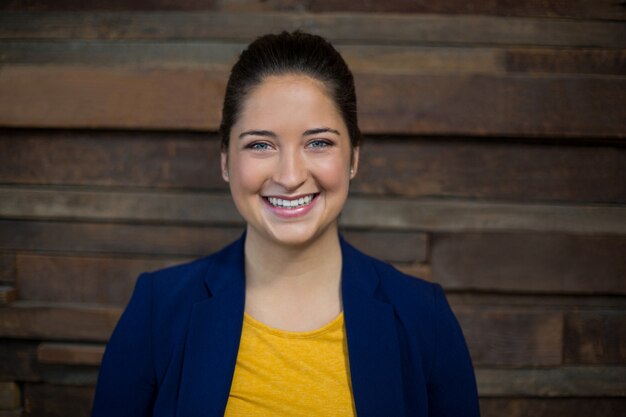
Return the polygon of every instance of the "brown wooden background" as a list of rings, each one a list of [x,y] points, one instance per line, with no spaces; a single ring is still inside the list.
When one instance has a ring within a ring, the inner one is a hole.
[[[476,366],[483,416],[541,417],[590,416],[615,417],[626,414],[626,8],[620,0],[526,1],[300,0],[123,0],[4,0],[0,8],[0,416],[87,416],[102,350],[139,273],[207,254],[235,238],[243,227],[219,176],[217,127],[227,71],[244,45],[259,34],[299,28],[328,36],[344,54],[356,74],[362,127],[366,135],[361,169],[341,222],[350,241],[368,252],[444,286],[463,327]]]

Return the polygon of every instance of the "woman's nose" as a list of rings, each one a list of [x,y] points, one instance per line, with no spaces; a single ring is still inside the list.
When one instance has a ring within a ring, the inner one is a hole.
[[[292,151],[281,153],[276,171],[274,177],[274,181],[282,186],[287,190],[295,190],[305,182],[307,177],[307,172],[306,165],[299,151],[296,150]]]

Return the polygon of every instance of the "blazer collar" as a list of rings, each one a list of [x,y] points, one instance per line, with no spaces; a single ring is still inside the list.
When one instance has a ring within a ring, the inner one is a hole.
[[[222,416],[226,405],[236,362],[243,319],[245,299],[244,233],[237,241],[217,253],[204,278],[209,297],[193,306],[186,340],[178,407],[178,415],[187,417]],[[342,293],[352,388],[358,417],[390,416],[402,416],[404,411],[400,355],[394,310],[392,306],[377,295],[379,278],[371,259],[357,250],[340,237],[342,256]]]

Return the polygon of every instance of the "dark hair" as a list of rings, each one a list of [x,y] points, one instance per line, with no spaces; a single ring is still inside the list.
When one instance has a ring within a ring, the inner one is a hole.
[[[278,35],[270,34],[258,38],[245,49],[232,69],[227,85],[220,128],[222,150],[228,150],[230,131],[240,114],[243,102],[250,91],[270,76],[292,74],[303,74],[323,82],[328,89],[347,127],[352,147],[358,146],[362,138],[357,122],[357,107],[353,76],[342,57],[330,43],[320,36],[297,31],[290,33],[284,31]]]

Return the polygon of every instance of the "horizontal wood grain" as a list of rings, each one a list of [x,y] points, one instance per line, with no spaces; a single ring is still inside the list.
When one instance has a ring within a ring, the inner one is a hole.
[[[371,136],[366,138],[361,150],[360,168],[350,190],[357,194],[391,195],[415,198],[434,196],[527,201],[626,203],[626,148],[604,144],[593,146],[558,143],[521,143],[495,139],[491,140]],[[0,184],[147,187],[163,189],[227,190],[226,185],[220,176],[219,143],[216,135],[187,132],[167,132],[52,131],[5,129],[0,131]]]
[[[86,416],[90,414],[91,407],[95,390],[93,386],[79,386],[48,384],[41,384],[27,383],[24,387],[24,417],[30,416],[35,417],[71,417]]]
[[[372,228],[393,229],[401,231],[419,230],[426,231],[479,231],[522,230],[546,232],[563,232],[612,235],[617,234],[626,234],[626,208],[617,206],[593,205],[518,204],[451,199],[423,199],[413,200],[393,198],[379,199],[355,195],[348,200],[339,222],[345,228]],[[96,221],[168,224],[243,225],[243,220],[236,209],[229,194],[221,193],[185,192],[127,191],[92,190],[81,188],[0,186],[0,218],[23,219]],[[386,256],[389,261],[407,261],[413,259],[405,256]]]
[[[60,256],[25,254],[17,254],[18,273],[16,282],[19,287],[19,299],[35,301],[72,302],[106,304],[123,306],[128,302],[139,273],[155,270],[183,262],[184,258],[160,258],[96,257]]]
[[[202,256],[216,251],[240,236],[244,228],[191,227],[123,224],[106,224],[63,222],[15,222],[0,220],[0,228],[4,231],[0,236],[0,249],[8,250],[97,253],[136,254],[156,254],[178,256]]]
[[[480,398],[481,417],[526,417],[530,416],[537,417],[569,417],[577,415],[595,417],[622,417],[623,413],[626,408],[626,398],[517,398],[513,397],[509,398],[484,398]]]
[[[626,365],[626,311],[611,311],[588,312],[570,312],[565,315],[564,328],[564,362],[568,364],[603,364]]]
[[[78,252],[84,254],[102,253],[124,255],[167,255],[175,257],[184,257],[205,256],[220,249],[238,238],[245,227],[209,227],[194,225],[190,226],[60,222],[36,222],[0,220],[0,228],[4,231],[0,236],[0,250],[55,252]],[[371,255],[393,262],[422,262],[426,257],[426,237],[417,232],[395,232],[348,230],[346,234],[347,239]]]
[[[60,340],[69,340],[103,342],[108,340],[121,313],[121,309],[117,307],[80,305],[76,304],[59,304],[24,302],[18,302],[9,307],[0,309],[0,337],[7,338]]]
[[[120,40],[143,39],[221,39],[246,43],[263,34],[285,30],[289,31],[299,29],[322,35],[334,42],[380,44],[390,43],[409,44],[515,44],[528,45],[625,47],[624,28],[621,22],[582,20],[575,21],[564,19],[534,19],[511,17],[497,17],[461,14],[453,16],[437,15],[352,13],[348,14],[326,13],[291,13],[277,12],[243,13],[233,12],[152,12],[142,13],[114,12],[58,13],[14,12],[6,11],[0,15],[0,39],[109,39]]]
[[[479,366],[536,366],[555,365],[560,363],[562,348],[562,313],[545,311],[541,313],[519,309],[507,309],[506,307],[476,306],[471,307],[452,304],[466,335],[467,342],[475,364]],[[9,307],[0,309],[0,337],[55,341],[104,342],[108,339],[121,312],[121,308],[73,303],[43,303],[20,301]],[[62,376],[56,376],[48,372],[47,377],[62,381]],[[89,376],[87,374],[74,376],[78,378]]]
[[[5,285],[0,285],[0,307],[5,306],[11,303],[17,299],[17,292],[15,288],[16,287]]]
[[[495,46],[377,45],[335,44],[354,74],[370,74],[465,73],[495,74],[500,73],[539,73],[572,74],[626,75],[626,50],[603,48],[557,48],[551,47]],[[15,65],[19,64],[58,65],[121,66],[163,68],[201,68],[218,71],[229,71],[246,44],[225,42],[217,40],[200,40],[192,42],[182,40],[120,41],[94,40],[0,40],[0,63]]]
[[[501,309],[481,307],[469,308],[465,306],[455,306],[454,310],[462,328],[475,366],[559,366],[562,362],[563,330],[563,315],[559,312],[529,312],[522,309],[515,311],[508,311]]]
[[[539,369],[476,369],[476,376],[480,395],[487,397],[626,397],[626,367],[566,367]]]
[[[622,236],[609,237],[601,236],[572,236],[564,234],[526,233],[460,233],[458,234],[435,234],[432,239],[431,248],[431,259],[433,278],[449,288],[461,287],[498,289],[502,291],[515,291],[523,287],[525,291],[553,293],[583,292],[613,294],[626,294],[626,261],[623,255],[626,250],[626,239]]]
[[[40,375],[39,364],[36,357],[36,353],[38,342],[30,340],[18,340],[5,338],[0,340],[0,374],[4,380],[13,381],[40,381]]]
[[[622,138],[624,134],[622,121],[626,115],[624,96],[626,77],[571,77],[470,74],[357,74],[355,80],[359,102],[360,128],[367,133],[462,135],[525,135]],[[114,67],[12,65],[0,67],[0,95],[13,100],[0,100],[0,127],[171,129],[214,131],[218,128],[226,78],[225,72],[196,68],[164,68],[158,69]],[[46,94],[46,100],[40,100],[41,94]]]
[[[12,410],[19,409],[21,405],[21,391],[18,385],[14,382],[0,382],[0,410]]]
[[[98,344],[55,343],[53,342],[44,342],[39,345],[37,349],[37,358],[40,363],[72,365],[86,365],[99,366],[104,352],[104,345]]]

